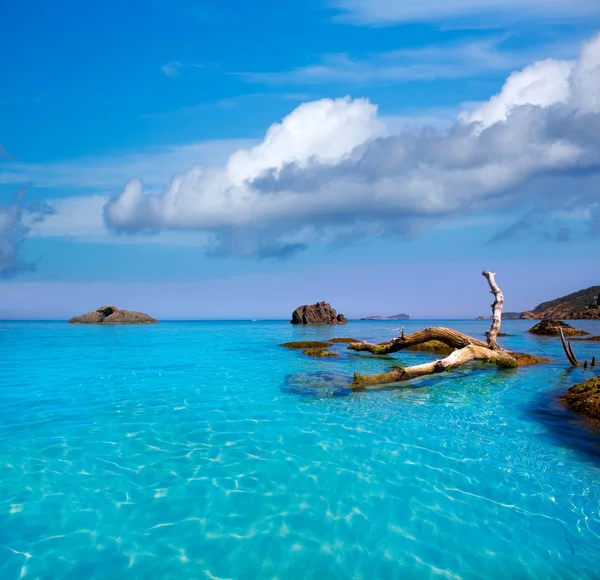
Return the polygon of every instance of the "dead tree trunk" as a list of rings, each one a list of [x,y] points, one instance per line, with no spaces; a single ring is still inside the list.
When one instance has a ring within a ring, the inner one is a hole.
[[[413,346],[436,340],[457,349],[444,359],[404,368],[395,369],[389,372],[375,376],[364,376],[356,373],[350,387],[357,389],[362,389],[411,380],[422,376],[444,372],[473,361],[484,361],[506,368],[513,368],[518,365],[514,357],[498,345],[497,338],[500,328],[504,296],[495,281],[495,274],[486,271],[482,274],[487,279],[495,300],[492,306],[493,316],[490,331],[487,332],[487,344],[472,337],[448,328],[438,327],[425,329],[406,336],[402,335],[389,342],[376,345],[367,343],[353,343],[348,348],[358,351],[366,351],[376,354],[387,354],[400,351]]]
[[[431,341],[438,341],[456,349],[460,349],[470,345],[474,345],[486,347],[486,343],[449,328],[441,327],[430,327],[405,336],[400,336],[393,339],[391,341],[378,344],[362,343],[354,343],[349,346],[351,350],[372,352],[374,354],[390,354],[396,352]]]
[[[484,271],[482,274],[487,280],[495,300],[491,307],[492,307],[492,322],[490,330],[486,334],[488,347],[492,350],[496,350],[500,349],[497,339],[501,324],[502,316],[502,312],[504,301],[504,296],[502,292],[495,281],[495,273]]]

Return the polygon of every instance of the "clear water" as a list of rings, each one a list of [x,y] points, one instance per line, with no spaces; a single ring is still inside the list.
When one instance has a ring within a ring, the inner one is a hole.
[[[557,339],[536,338],[525,333],[531,322],[504,322],[503,330],[516,335],[502,340],[508,348],[553,356],[557,363],[510,372],[484,368],[431,377],[398,390],[352,394],[343,389],[354,371],[380,373],[395,361],[349,352],[339,345],[340,359],[312,359],[276,346],[283,341],[349,336],[376,341],[392,337],[395,322],[352,323],[343,327],[299,328],[280,322],[228,322],[166,323],[153,327],[86,327],[55,323],[0,323],[0,578],[78,579],[119,578],[350,578],[598,578],[600,574],[600,439],[556,403],[556,395],[593,372],[567,368]],[[580,358],[600,357],[600,343],[574,343]],[[443,323],[480,337],[488,322]],[[430,359],[426,354],[406,353],[396,357],[411,363]],[[436,323],[404,322],[407,331]],[[579,323],[599,335],[599,323]]]

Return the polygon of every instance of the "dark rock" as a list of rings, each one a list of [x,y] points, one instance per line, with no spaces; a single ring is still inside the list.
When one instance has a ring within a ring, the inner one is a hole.
[[[312,357],[319,358],[336,357],[339,355],[324,349],[316,348],[310,348],[302,351],[306,355]]]
[[[600,423],[600,377],[594,377],[580,384],[575,385],[568,390],[567,394],[563,395],[560,399],[566,406],[574,412],[590,419],[597,424]]]
[[[511,352],[511,356],[514,358],[517,363],[517,366],[521,367],[524,366],[530,366],[539,364],[543,364],[553,362],[552,359],[537,356],[525,353]]]
[[[298,341],[296,342],[289,342],[278,345],[286,348],[298,350],[313,349],[323,349],[328,348],[332,346],[332,342],[312,341]]]
[[[316,324],[345,324],[348,322],[345,316],[336,312],[327,302],[320,302],[313,305],[305,305],[301,306],[294,311],[291,322],[293,324],[301,324],[305,325]]]
[[[560,332],[559,329],[562,328],[565,336],[579,336],[588,335],[588,332],[576,329],[564,322],[554,319],[546,318],[527,331],[536,335],[554,336],[559,336]]]
[[[113,306],[103,306],[94,311],[78,316],[73,317],[69,321],[70,324],[101,324],[108,325],[131,324],[157,324],[158,321],[146,314],[138,312],[125,310],[120,310]]]

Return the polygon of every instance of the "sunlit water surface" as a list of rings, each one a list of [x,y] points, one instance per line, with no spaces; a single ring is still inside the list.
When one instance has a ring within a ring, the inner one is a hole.
[[[598,578],[600,574],[600,438],[559,406],[555,396],[594,372],[569,369],[556,339],[535,338],[525,332],[532,322],[504,322],[503,330],[515,335],[501,340],[507,348],[552,356],[554,364],[511,371],[479,368],[430,377],[397,390],[352,394],[344,388],[354,372],[379,373],[401,360],[410,364],[432,359],[426,355],[406,352],[393,358],[364,356],[335,346],[340,358],[317,360],[276,346],[284,341],[350,336],[375,341],[391,338],[398,322],[357,322],[341,327],[297,328],[283,322],[170,322],[150,327],[90,327],[53,323],[0,323],[0,575],[1,579],[196,578],[364,579],[383,578]],[[482,336],[488,322],[444,322],[475,336]],[[600,357],[600,343],[577,342],[574,349],[581,358]],[[403,323],[407,332],[436,322]],[[600,335],[600,323],[575,323]]]

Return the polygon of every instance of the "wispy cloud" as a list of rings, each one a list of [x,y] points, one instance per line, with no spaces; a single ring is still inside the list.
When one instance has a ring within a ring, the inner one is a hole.
[[[510,50],[504,48],[506,36],[449,45],[436,45],[402,49],[388,52],[372,54],[364,58],[356,58],[346,54],[333,54],[325,55],[315,64],[281,72],[260,72],[238,73],[244,80],[251,82],[278,85],[287,84],[318,84],[342,82],[352,84],[395,83],[419,80],[424,81],[438,79],[467,78],[487,73],[511,71],[535,60],[542,54],[560,58],[573,57],[577,51],[577,44],[571,43],[538,46],[533,50]]]
[[[2,143],[0,143],[0,160],[4,159],[5,160],[11,160],[15,158],[14,156],[10,154],[8,150],[6,149]]]
[[[255,143],[251,140],[237,139],[233,140],[214,140],[153,149],[137,153],[118,154],[102,157],[88,157],[49,163],[32,163],[12,162],[4,164],[0,177],[0,184],[20,184],[33,182],[37,188],[75,188],[88,191],[104,191],[122,187],[132,174],[141,175],[145,183],[152,187],[161,187],[170,182],[173,174],[185,171],[196,165],[207,166],[222,164],[236,149]]]
[[[466,26],[466,20],[473,24],[484,22],[492,27],[507,22],[532,21],[574,21],[600,15],[600,3],[594,0],[572,0],[568,2],[561,0],[423,0],[416,1],[396,0],[329,0],[329,5],[338,11],[336,18],[359,25],[381,25],[410,22],[434,22],[443,20],[446,24],[457,21]]]
[[[141,115],[141,118],[154,119],[159,119],[191,115],[203,111],[215,109],[224,109],[237,107],[245,104],[262,100],[269,100],[274,101],[278,100],[296,102],[311,100],[313,96],[307,93],[269,93],[259,92],[226,97],[213,101],[184,107],[174,110],[158,113],[148,113]]]
[[[162,72],[169,77],[174,78],[178,77],[182,71],[186,68],[205,68],[205,65],[196,63],[189,63],[185,64],[180,61],[171,61],[161,67]]]

